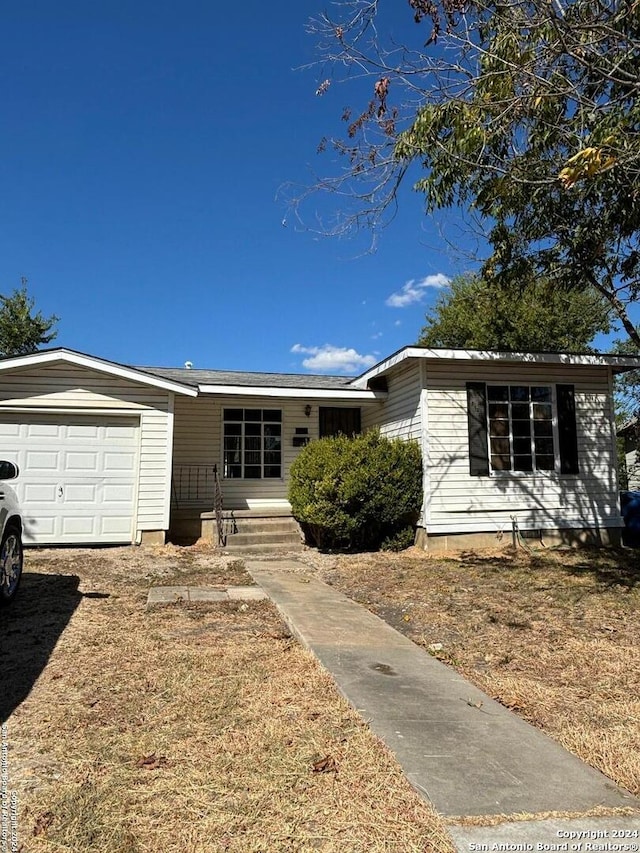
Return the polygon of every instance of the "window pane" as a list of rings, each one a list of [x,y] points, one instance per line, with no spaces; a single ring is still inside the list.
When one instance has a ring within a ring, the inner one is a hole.
[[[280,465],[281,461],[281,452],[271,452],[267,451],[264,455],[264,461],[265,465]]]
[[[518,456],[514,456],[514,470],[520,471],[524,471],[528,472],[533,470],[533,463],[531,455],[520,455]]]
[[[534,419],[539,420],[551,420],[552,416],[552,408],[550,404],[539,403],[535,403],[533,407],[534,412],[533,413]]]
[[[224,436],[240,436],[242,433],[242,423],[224,423]]]
[[[261,436],[262,427],[261,423],[245,423],[245,436]]]
[[[224,421],[243,421],[243,409],[228,409],[224,408]]]
[[[488,386],[487,389],[488,399],[491,401],[508,401],[508,386]]]
[[[509,388],[510,400],[517,402],[527,402],[529,399],[529,386],[510,386]]]
[[[536,459],[540,455],[553,455],[553,439],[544,437],[540,438],[536,437],[535,442]]]
[[[244,409],[244,421],[262,421],[262,409]]]
[[[509,420],[502,420],[492,419],[490,422],[490,434],[493,436],[509,436]]]
[[[514,436],[524,437],[525,436],[530,436],[531,429],[529,420],[514,420],[512,423],[512,431]]]
[[[555,470],[555,461],[553,456],[536,456],[536,465],[539,470]]]
[[[489,406],[489,413],[490,419],[505,419],[509,417],[509,413],[508,404],[492,403]]]
[[[281,450],[281,440],[279,436],[265,436],[264,442],[264,446],[265,450],[270,450],[277,451]]]
[[[491,453],[497,455],[509,455],[510,451],[509,440],[504,438],[491,438],[490,442],[491,444]]]
[[[239,453],[240,449],[240,437],[225,437],[224,442],[224,451],[234,451]]]
[[[257,479],[261,478],[261,466],[259,465],[249,466],[245,465],[244,473],[245,479]]]
[[[531,443],[530,439],[527,435],[526,437],[514,437],[513,446],[514,454],[531,454]]]
[[[535,402],[544,402],[551,403],[551,390],[549,387],[533,386],[531,389],[531,399]]]
[[[228,478],[241,478],[241,465],[225,465],[225,476]]]
[[[517,420],[528,419],[530,418],[529,403],[513,403],[511,413],[512,418]]]
[[[250,466],[260,465],[261,461],[261,455],[260,451],[245,451],[245,466],[251,465]]]
[[[265,409],[263,413],[263,421],[280,422],[282,419],[282,414],[281,410],[273,410]]]
[[[510,456],[504,456],[492,455],[491,460],[492,468],[495,470],[511,470]]]
[[[265,436],[269,435],[270,436],[280,436],[282,429],[281,424],[265,424],[264,428],[264,432]]]
[[[261,448],[261,439],[259,435],[257,436],[246,436],[244,444],[246,451],[259,451]]]
[[[552,422],[549,420],[538,420],[534,422],[534,434],[536,437],[541,436],[550,437],[553,435],[553,431]]]
[[[265,472],[264,474],[265,478],[281,478],[281,468],[278,464],[278,466],[265,466]]]

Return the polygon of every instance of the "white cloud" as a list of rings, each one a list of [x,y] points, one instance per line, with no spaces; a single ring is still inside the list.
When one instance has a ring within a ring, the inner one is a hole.
[[[363,355],[357,352],[354,348],[338,347],[328,344],[321,347],[306,347],[296,343],[291,349],[292,353],[308,355],[301,362],[306,369],[322,372],[356,373],[376,363],[376,358],[372,355]]]
[[[412,279],[407,282],[400,290],[393,293],[388,297],[385,303],[388,307],[403,308],[422,301],[426,293],[430,289],[440,289],[448,286],[451,280],[441,272],[418,280]]]

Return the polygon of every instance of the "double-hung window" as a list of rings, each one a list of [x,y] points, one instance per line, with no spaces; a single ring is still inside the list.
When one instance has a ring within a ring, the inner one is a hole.
[[[274,409],[225,408],[223,413],[224,457],[223,471],[226,478],[263,479],[282,478],[282,411]]]
[[[487,392],[491,468],[495,471],[515,471],[526,472],[555,470],[555,457],[552,400],[552,390],[550,386],[502,385],[487,385]]]

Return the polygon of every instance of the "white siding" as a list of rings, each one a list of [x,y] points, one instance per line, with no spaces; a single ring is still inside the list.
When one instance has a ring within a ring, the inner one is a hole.
[[[430,489],[428,533],[488,531],[510,533],[513,515],[521,528],[594,527],[618,525],[617,479],[608,370],[588,367],[565,368],[561,366],[428,362],[426,370],[427,398],[429,422],[429,475]],[[550,385],[565,383],[575,385],[580,475],[562,476],[554,472],[528,474],[507,472],[484,477],[470,476],[469,467],[466,383],[467,381]]]
[[[392,438],[414,439],[420,442],[422,433],[421,383],[420,366],[416,360],[409,360],[387,374],[388,390],[388,399],[363,410],[363,429],[367,429],[375,426],[379,427],[382,434]]]
[[[292,446],[296,428],[307,428],[310,439],[318,438],[318,413],[319,405],[317,400],[270,397],[204,396],[196,398],[177,397],[175,402],[174,465],[218,466],[219,473],[223,472],[222,431],[223,408],[265,408],[282,410],[283,476],[277,479],[221,479],[225,508],[243,508],[288,507],[288,487],[290,466],[302,448]],[[328,399],[321,402],[322,406],[355,406],[355,402],[333,401]],[[205,505],[212,502],[213,494],[207,490],[201,500]],[[304,412],[306,404],[312,405],[311,415],[307,417]]]
[[[168,529],[169,515],[171,432],[169,391],[135,383],[115,376],[74,365],[62,363],[31,367],[0,374],[0,419],[2,409],[25,412],[25,420],[31,411],[126,413],[138,415],[140,422],[140,454],[136,527],[138,531]]]

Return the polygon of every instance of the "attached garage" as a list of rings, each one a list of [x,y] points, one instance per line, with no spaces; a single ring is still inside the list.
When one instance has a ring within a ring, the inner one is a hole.
[[[0,457],[17,463],[21,472],[14,485],[23,511],[25,545],[124,544],[143,541],[162,542],[169,525],[174,399],[176,393],[195,396],[195,389],[147,375],[143,372],[63,349],[0,361]]]
[[[5,414],[0,423],[0,442],[3,457],[19,464],[20,476],[15,485],[24,514],[24,540],[26,544],[129,543],[135,539],[134,523],[136,512],[139,430],[139,418],[105,416],[28,414]]]

